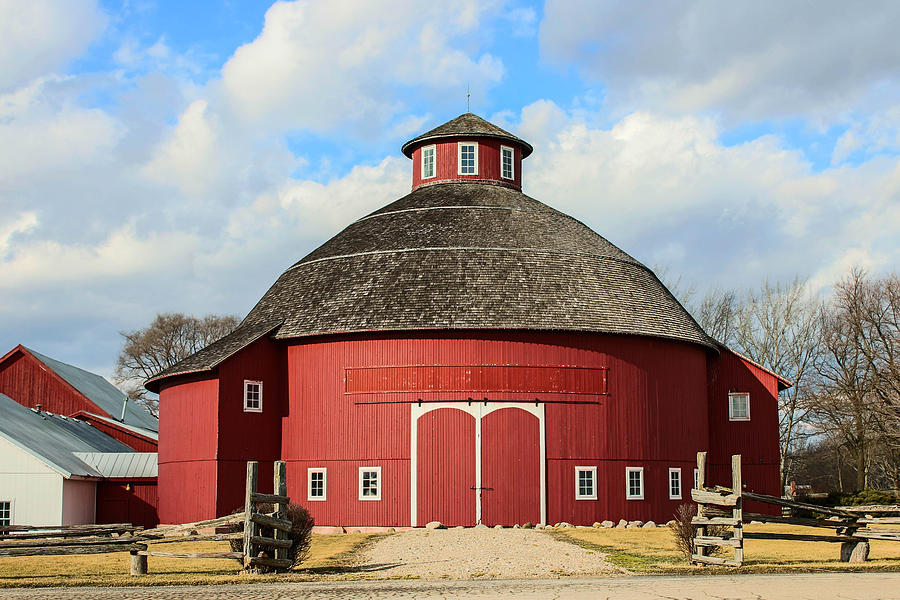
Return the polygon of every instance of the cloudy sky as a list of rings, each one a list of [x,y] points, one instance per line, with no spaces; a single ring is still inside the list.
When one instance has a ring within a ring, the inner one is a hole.
[[[18,343],[108,376],[120,346],[119,331],[143,327],[160,311],[246,314],[282,271],[352,221],[409,191],[411,163],[398,152],[403,142],[466,111],[466,88],[471,89],[471,110],[533,143],[536,152],[524,164],[524,192],[580,219],[641,261],[698,286],[744,287],[802,276],[824,291],[853,264],[879,274],[897,268],[900,228],[900,3],[816,0],[784,2],[659,1],[440,2],[303,0],[291,2],[144,0],[0,0],[0,356]]]

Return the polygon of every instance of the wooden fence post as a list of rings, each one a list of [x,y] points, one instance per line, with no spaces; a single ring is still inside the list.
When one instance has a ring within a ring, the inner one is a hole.
[[[244,564],[245,568],[250,566],[250,561],[254,554],[252,546],[252,538],[255,534],[255,524],[252,518],[255,508],[255,503],[252,499],[252,495],[257,491],[258,473],[258,461],[247,461],[247,468],[245,498],[245,514],[243,540]]]
[[[273,493],[278,496],[287,497],[286,476],[286,465],[285,461],[275,461],[274,468]],[[280,502],[276,504],[276,517],[280,519],[288,519],[286,504]],[[275,554],[275,559],[288,559],[288,554],[289,548],[276,547]],[[284,540],[288,539],[288,533],[279,529],[274,529],[274,538],[277,540]]]
[[[148,573],[148,556],[144,555],[138,553],[137,549],[130,550],[131,564],[130,575],[144,575]]]
[[[697,484],[698,489],[702,490],[705,486],[706,474],[706,464],[707,452],[697,452],[697,467],[698,471]],[[704,526],[698,526],[696,536],[706,536],[708,529]],[[706,552],[706,548],[698,545],[695,549],[695,553],[700,556],[705,556]],[[703,505],[698,503],[697,514],[698,518],[704,516],[704,509]]]
[[[732,455],[732,492],[737,498],[736,503],[732,511],[732,516],[735,521],[733,527],[733,538],[736,542],[734,549],[734,560],[741,565],[743,564],[743,542],[742,519],[743,514],[742,505],[742,487],[741,454]]]

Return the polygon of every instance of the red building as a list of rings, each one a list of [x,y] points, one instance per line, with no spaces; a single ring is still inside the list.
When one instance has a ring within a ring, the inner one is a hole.
[[[402,152],[413,161],[413,192],[350,225],[281,275],[236,331],[148,381],[147,388],[160,393],[159,506],[161,522],[186,522],[225,514],[242,504],[245,460],[288,461],[289,495],[309,508],[319,525],[406,526],[437,520],[449,525],[548,523],[588,524],[602,519],[668,520],[693,483],[696,451],[709,449],[712,480],[730,481],[726,468],[732,453],[743,453],[747,488],[766,493],[778,492],[778,390],[790,383],[711,340],[649,269],[578,221],[522,193],[522,162],[533,150],[529,144],[469,112],[403,145]]]

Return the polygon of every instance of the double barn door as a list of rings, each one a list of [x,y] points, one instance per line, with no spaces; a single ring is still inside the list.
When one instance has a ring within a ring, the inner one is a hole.
[[[439,521],[448,526],[472,526],[477,524],[510,526],[516,524],[544,522],[544,492],[545,483],[543,435],[544,406],[474,402],[470,404],[412,405],[412,474],[412,525],[423,525],[431,521]]]

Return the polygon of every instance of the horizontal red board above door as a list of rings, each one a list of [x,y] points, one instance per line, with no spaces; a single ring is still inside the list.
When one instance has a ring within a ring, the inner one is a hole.
[[[607,369],[552,366],[470,365],[466,366],[392,366],[345,369],[346,394],[370,393],[431,392],[513,392],[600,395],[607,393]]]

